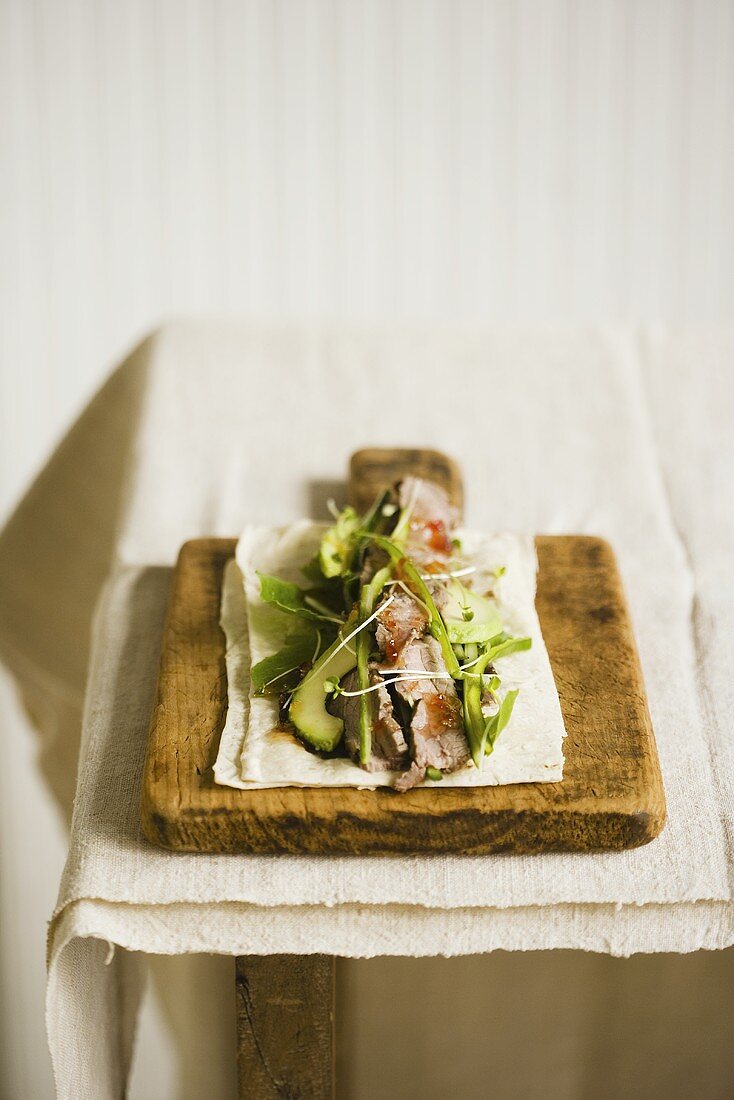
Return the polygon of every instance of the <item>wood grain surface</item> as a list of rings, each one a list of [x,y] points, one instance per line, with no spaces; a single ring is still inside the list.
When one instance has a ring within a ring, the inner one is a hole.
[[[636,647],[613,551],[602,538],[571,536],[538,536],[539,576],[536,602],[566,725],[564,781],[558,783],[509,785],[478,788],[426,788],[400,794],[388,789],[362,791],[351,788],[286,788],[246,791],[216,785],[211,774],[228,705],[224,638],[218,623],[222,573],[236,546],[233,539],[198,539],[183,545],[176,568],[163,641],[160,675],[143,779],[142,822],[148,839],[174,851],[358,853],[443,852],[474,854],[505,850],[518,852],[621,849],[645,844],[659,834],[665,819],[664,792]],[[439,475],[458,501],[453,463],[434,452],[369,451],[353,456],[350,498],[361,503],[360,471],[370,478],[369,492],[382,476],[388,481],[411,468]]]
[[[365,512],[373,503],[378,493],[407,473],[443,485],[459,512],[463,513],[463,481],[458,468],[452,459],[438,451],[427,449],[401,449],[365,448],[354,453],[350,459],[348,487],[350,503],[360,512]]]
[[[239,956],[236,961],[236,999],[238,1046],[238,1095],[243,1100],[331,1100],[335,1094],[334,1061],[335,962],[332,956],[316,955]]]

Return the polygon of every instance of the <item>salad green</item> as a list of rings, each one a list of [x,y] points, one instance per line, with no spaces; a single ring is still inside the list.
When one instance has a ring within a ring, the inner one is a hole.
[[[425,777],[435,780],[471,759],[478,769],[511,719],[519,691],[504,691],[495,663],[531,647],[531,639],[507,634],[496,592],[505,568],[496,568],[484,593],[473,588],[475,567],[467,562],[453,530],[449,501],[436,485],[408,478],[402,484],[379,495],[367,513],[361,516],[350,505],[334,513],[334,522],[323,534],[317,555],[303,567],[303,586],[259,573],[261,600],[292,622],[281,649],[257,663],[251,671],[254,692],[279,696],[284,714],[304,742],[319,752],[348,752],[367,770],[408,767],[401,790]]]

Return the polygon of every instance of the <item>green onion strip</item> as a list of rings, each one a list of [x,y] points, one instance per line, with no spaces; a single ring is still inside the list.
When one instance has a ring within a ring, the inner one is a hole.
[[[359,730],[360,734],[360,763],[365,766],[369,761],[371,753],[372,729],[372,720],[370,702],[366,696],[369,685],[369,655],[371,647],[370,634],[363,630],[357,635],[356,644],[358,681],[361,695],[360,702]],[[365,624],[374,614],[375,604],[392,572],[392,567],[388,565],[378,571],[367,585],[363,586],[360,598],[360,623]]]

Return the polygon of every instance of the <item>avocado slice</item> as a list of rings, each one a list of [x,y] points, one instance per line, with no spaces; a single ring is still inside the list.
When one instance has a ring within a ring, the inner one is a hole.
[[[442,614],[451,644],[466,644],[487,642],[503,632],[503,626],[495,602],[454,581],[449,587],[449,601]],[[468,607],[473,615],[467,622],[464,618],[463,609]]]
[[[342,640],[340,636],[321,656],[304,678],[293,694],[289,709],[289,717],[303,738],[320,751],[333,751],[341,740],[344,726],[341,719],[329,713],[326,708],[327,695],[324,689],[324,681],[335,676],[339,680],[356,666],[356,655],[345,646],[340,647]]]

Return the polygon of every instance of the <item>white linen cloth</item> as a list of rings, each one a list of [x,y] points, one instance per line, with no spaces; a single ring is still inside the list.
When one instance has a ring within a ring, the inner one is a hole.
[[[730,583],[734,470],[730,426],[734,393],[734,331],[712,335],[620,332],[276,332],[217,325],[177,325],[164,329],[117,372],[47,468],[0,540],[0,595],[5,610],[0,647],[50,738],[56,704],[74,702],[85,657],[83,634],[90,601],[111,560],[116,564],[96,616],[70,852],[49,937],[48,1030],[60,1097],[120,1096],[128,1068],[139,984],[138,957],[119,950],[105,967],[106,943],[152,953],[219,952],[233,954],[322,951],[351,956],[454,954],[569,946],[617,954],[721,948],[734,942],[734,751],[732,737],[734,594]],[[331,493],[352,449],[367,444],[433,445],[456,457],[465,475],[468,523],[477,528],[601,534],[612,540],[618,555],[637,632],[667,793],[669,821],[660,839],[637,851],[588,855],[357,858],[173,855],[149,847],[139,835],[138,795],[170,567],[181,541],[201,534],[235,535],[246,522],[288,522]]]

